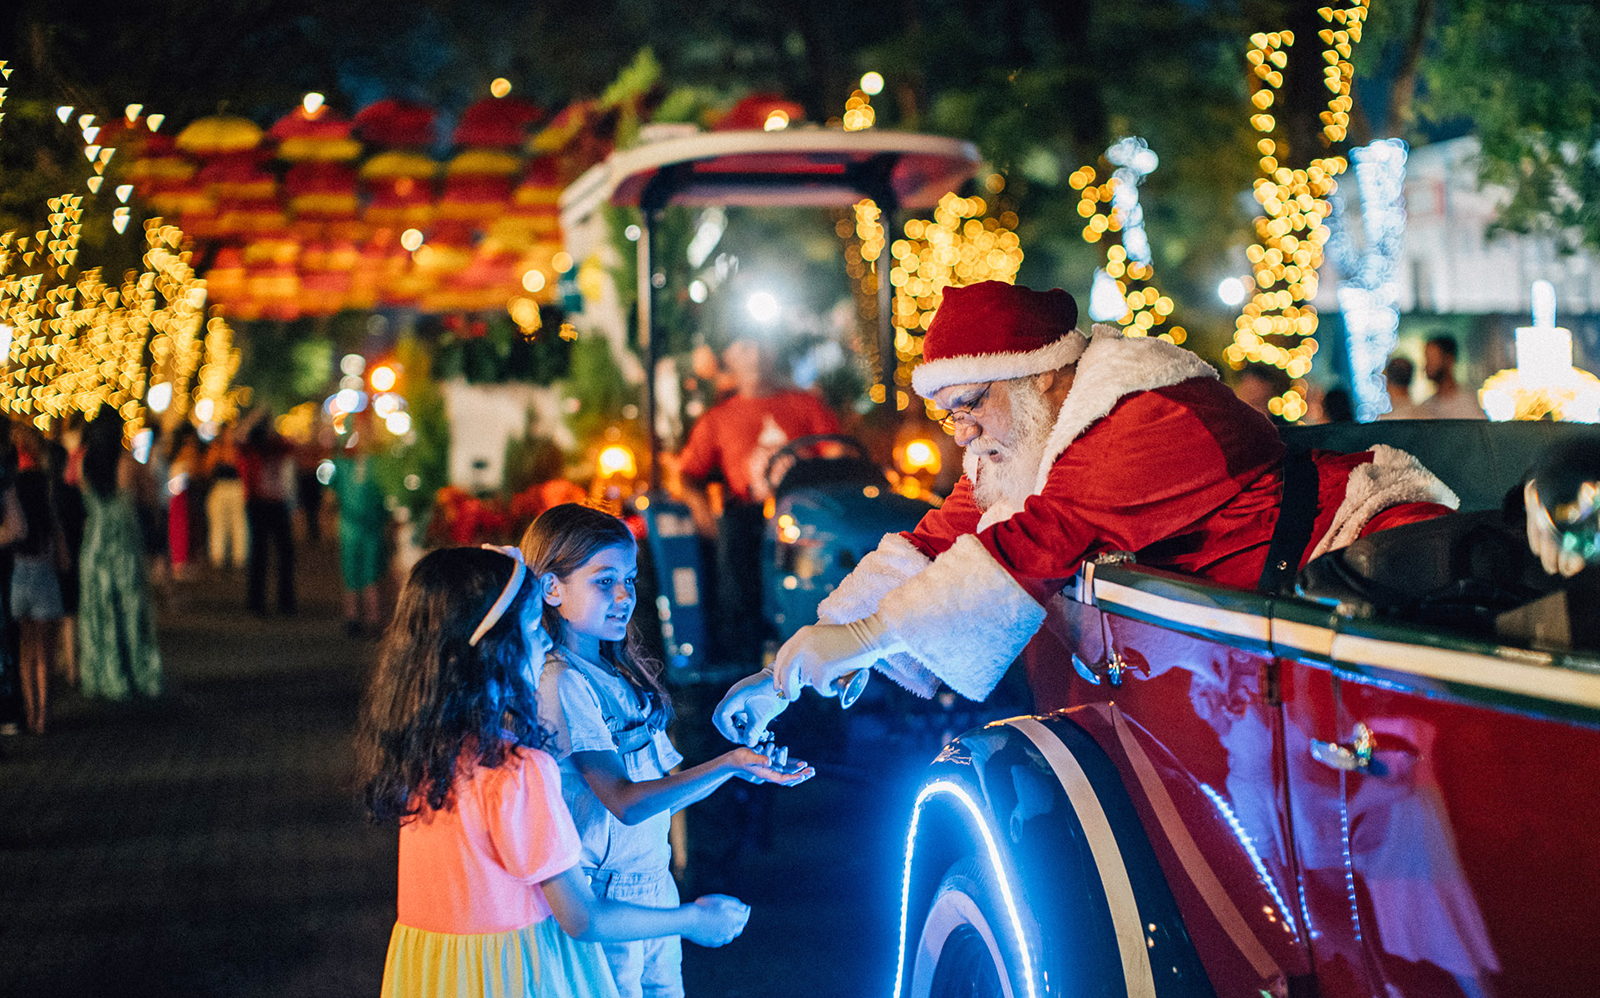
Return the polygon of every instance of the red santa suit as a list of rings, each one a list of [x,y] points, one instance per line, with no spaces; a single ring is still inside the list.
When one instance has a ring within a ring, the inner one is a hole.
[[[930,512],[912,532],[887,536],[818,608],[824,623],[855,621],[875,612],[906,649],[878,665],[908,689],[930,696],[942,681],[969,699],[985,698],[1045,619],[1045,605],[1086,560],[1111,551],[1134,551],[1140,564],[1197,575],[1223,585],[1254,589],[1262,573],[1282,497],[1284,446],[1271,422],[1235,397],[1210,366],[1188,351],[1159,339],[1125,337],[1115,328],[1100,326],[1091,341],[1074,331],[1050,342],[1076,341],[1076,375],[1049,435],[1032,492],[1018,506],[1004,502],[981,511],[965,475],[940,509]],[[1317,452],[1318,497],[1313,539],[1302,562],[1371,530],[1433,516],[1459,503],[1448,488],[1407,453],[1380,446],[1356,455]],[[1023,376],[1029,350],[950,354],[915,386],[927,397],[947,386]],[[982,285],[946,290],[945,309]],[[927,342],[938,347],[934,328]]]

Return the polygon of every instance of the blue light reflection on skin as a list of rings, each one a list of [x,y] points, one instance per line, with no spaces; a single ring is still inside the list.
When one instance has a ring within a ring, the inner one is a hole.
[[[1267,870],[1249,835],[1227,801],[1210,785],[1201,783],[1199,788],[1212,802],[1234,833],[1248,855],[1262,883],[1275,901],[1283,927],[1293,935],[1298,935],[1295,925],[1289,913],[1289,907]]]
[[[907,947],[911,876],[918,824],[924,803],[937,794],[947,794],[956,798],[967,811],[981,834],[989,861],[1000,890],[1022,963],[1022,973],[1029,998],[1037,998],[1031,956],[1024,941],[1021,919],[1015,895],[1004,868],[995,836],[985,819],[978,804],[962,786],[946,780],[936,780],[923,787],[916,798],[907,836],[904,870],[898,958],[894,992],[895,998],[902,998]]]

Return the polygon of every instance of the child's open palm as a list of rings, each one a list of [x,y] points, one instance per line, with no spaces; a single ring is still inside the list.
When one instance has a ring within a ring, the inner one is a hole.
[[[786,786],[792,786],[804,782],[816,774],[814,768],[800,760],[788,760],[786,752],[781,760],[770,757],[765,753],[741,746],[725,753],[724,758],[734,770],[737,776],[750,782],[768,782]]]

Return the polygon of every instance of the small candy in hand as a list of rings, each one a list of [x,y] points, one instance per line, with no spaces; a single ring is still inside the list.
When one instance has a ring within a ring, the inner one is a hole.
[[[777,772],[787,775],[800,772],[807,768],[807,764],[800,760],[795,760],[791,763],[787,746],[781,746],[776,743],[775,737],[770,731],[765,733],[762,739],[754,746],[754,750],[766,758],[768,767]]]

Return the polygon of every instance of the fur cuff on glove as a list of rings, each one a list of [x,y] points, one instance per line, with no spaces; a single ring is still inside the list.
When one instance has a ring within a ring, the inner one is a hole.
[[[1372,446],[1373,461],[1355,467],[1349,475],[1344,498],[1329,528],[1313,549],[1312,558],[1354,542],[1373,517],[1391,506],[1413,502],[1434,502],[1456,510],[1461,503],[1455,493],[1408,452],[1386,445]]]
[[[819,619],[825,623],[840,624],[861,619],[877,611],[883,596],[932,564],[911,542],[897,532],[885,535],[876,549],[864,556],[860,562],[818,606]]]
[[[882,598],[878,613],[891,632],[906,646],[910,656],[962,696],[975,700],[985,699],[1045,619],[1045,611],[988,552],[974,535],[961,535],[951,548],[934,560],[929,567]]]
[[[930,699],[938,693],[941,685],[939,677],[909,654],[902,652],[896,652],[878,661],[875,665],[876,669],[908,691],[924,699]]]
[[[877,549],[867,554],[850,574],[819,604],[818,612],[821,622],[836,624],[853,622],[877,612],[883,596],[933,564],[902,535],[894,533],[884,536]],[[880,661],[877,668],[911,693],[930,699],[938,690],[940,684],[937,676],[911,656],[897,652]]]

